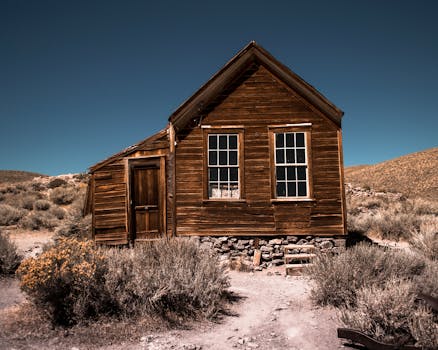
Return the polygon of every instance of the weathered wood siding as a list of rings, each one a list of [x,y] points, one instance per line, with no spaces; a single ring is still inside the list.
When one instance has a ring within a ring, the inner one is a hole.
[[[94,235],[96,242],[108,244],[124,244],[128,243],[127,212],[127,187],[124,162],[123,158],[102,167],[93,174],[94,190],[93,219]]]
[[[92,179],[90,184],[92,191],[93,234],[97,243],[120,245],[118,244],[127,244],[131,238],[130,228],[129,193],[128,175],[126,167],[128,159],[133,159],[149,157],[165,157],[167,162],[169,150],[168,135],[164,132],[160,132],[148,142],[140,145],[134,151],[127,154],[116,157],[106,164],[92,171]],[[170,210],[167,204],[167,213]]]
[[[244,159],[243,168],[244,186],[241,190],[243,201],[237,202],[204,201],[203,192],[206,183],[203,160],[205,156],[203,138],[204,129],[199,127],[187,128],[177,133],[178,144],[176,148],[176,218],[178,235],[262,235],[291,234],[344,235],[342,196],[340,172],[340,150],[338,142],[338,126],[325,117],[276,78],[263,65],[252,69],[215,102],[215,106],[202,118],[202,125],[221,126],[242,125],[244,137],[243,145]],[[315,201],[309,202],[271,202],[271,173],[269,132],[268,126],[295,123],[311,123],[311,168],[310,181]]]

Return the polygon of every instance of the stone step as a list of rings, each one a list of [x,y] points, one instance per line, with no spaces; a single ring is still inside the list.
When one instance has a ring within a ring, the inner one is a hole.
[[[317,248],[313,245],[301,245],[293,244],[289,244],[284,247],[285,252],[286,251],[295,249],[297,250],[301,250],[303,249],[311,251],[316,249]]]
[[[286,266],[285,264],[286,275],[295,276],[300,276],[302,273],[303,269],[312,265],[313,264],[287,264]]]
[[[286,254],[284,255],[284,259],[286,264],[292,261],[308,261],[315,257],[316,255],[317,254],[301,253],[299,254]]]

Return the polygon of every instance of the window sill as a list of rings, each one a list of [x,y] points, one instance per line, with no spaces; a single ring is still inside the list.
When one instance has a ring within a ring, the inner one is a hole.
[[[246,200],[244,199],[232,199],[226,198],[222,199],[218,198],[213,198],[215,199],[203,199],[202,203],[246,203]]]
[[[280,203],[287,202],[314,202],[317,200],[314,198],[275,198],[277,199],[272,199],[270,200],[272,204],[273,203],[280,202]]]

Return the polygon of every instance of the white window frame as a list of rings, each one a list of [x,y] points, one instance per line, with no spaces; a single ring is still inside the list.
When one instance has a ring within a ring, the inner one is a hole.
[[[215,200],[235,200],[241,198],[241,184],[240,180],[241,172],[240,166],[239,133],[229,132],[225,133],[207,133],[207,193],[208,199]],[[226,148],[219,148],[219,140],[221,136],[227,136],[227,143]],[[212,168],[218,169],[217,174],[217,180],[210,180],[210,169],[214,169]],[[227,156],[226,164],[220,164],[220,153],[225,151]],[[230,151],[236,152],[236,164],[230,164]],[[231,181],[231,168],[237,169],[237,181]],[[230,148],[230,136],[236,136],[236,148]],[[216,137],[216,149],[210,149],[210,137]],[[210,152],[216,152],[216,164],[210,164]],[[221,180],[221,169],[225,168],[228,169],[227,174],[227,180]],[[217,184],[217,187],[215,191],[210,185]],[[233,190],[231,187],[233,184],[237,184],[237,188]],[[221,189],[221,185],[226,185],[227,189]]]
[[[309,173],[308,147],[307,142],[307,131],[279,131],[273,133],[274,137],[273,141],[274,163],[275,170],[274,174],[275,186],[275,198],[280,199],[305,199],[310,198]],[[285,184],[285,195],[283,196],[278,194],[278,188],[277,184],[280,182]],[[304,150],[304,162],[297,162],[297,150]],[[298,167],[305,168],[305,179],[298,179]],[[299,195],[299,183],[304,183],[305,181],[306,195]],[[284,168],[284,180],[278,180],[277,172],[279,167]],[[297,134],[303,134],[304,146],[297,146]],[[281,134],[283,135],[283,147],[277,147],[277,135]],[[287,134],[293,135],[293,146],[287,146]],[[294,167],[294,178],[288,179],[288,167]],[[295,195],[289,192],[289,183],[295,183]],[[293,155],[293,162],[287,160],[287,150],[292,151]],[[277,159],[277,151],[281,150],[283,151],[283,161]]]

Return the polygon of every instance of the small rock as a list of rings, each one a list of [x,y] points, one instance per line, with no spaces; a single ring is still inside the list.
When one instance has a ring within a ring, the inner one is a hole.
[[[273,239],[269,240],[269,244],[272,245],[281,245],[282,243],[282,239],[278,239],[280,238],[276,239]]]

